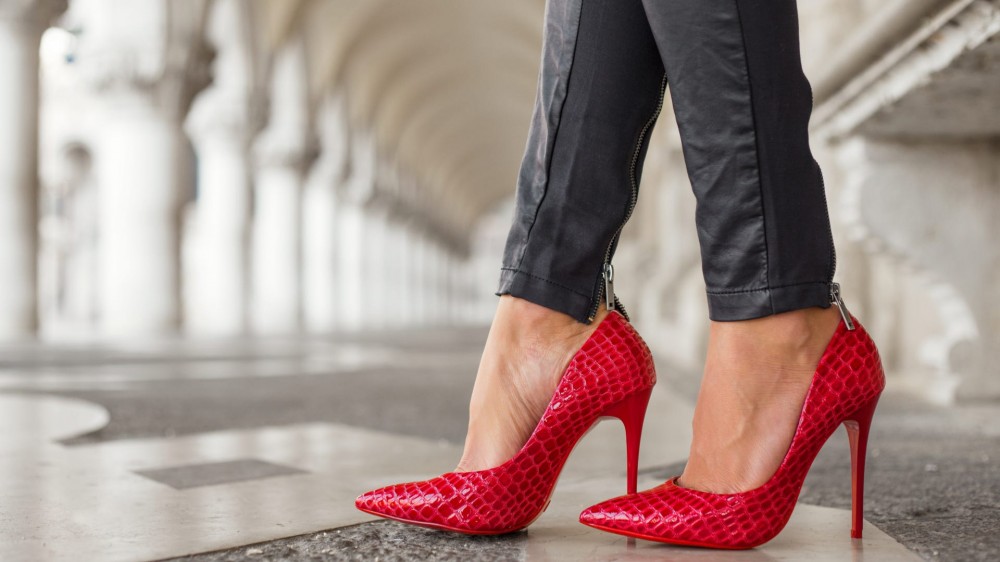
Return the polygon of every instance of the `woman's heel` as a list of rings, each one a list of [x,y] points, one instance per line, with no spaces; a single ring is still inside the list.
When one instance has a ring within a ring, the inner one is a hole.
[[[625,428],[627,451],[627,494],[634,494],[637,490],[637,477],[639,450],[644,419],[652,388],[632,395],[619,402],[607,410],[605,415],[618,418],[622,421]]]
[[[879,395],[860,408],[843,422],[848,434],[851,455],[852,493],[852,523],[851,538],[862,538],[863,516],[864,481],[867,445],[871,421],[878,401]]]

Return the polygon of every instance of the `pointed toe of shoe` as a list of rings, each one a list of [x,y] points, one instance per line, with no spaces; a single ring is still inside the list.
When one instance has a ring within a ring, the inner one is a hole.
[[[467,530],[470,509],[467,498],[476,495],[461,486],[463,480],[461,475],[451,473],[440,477],[425,481],[396,484],[373,490],[358,496],[355,503],[358,509],[373,515],[409,523],[451,530]],[[460,493],[460,487],[467,493]]]
[[[629,500],[632,495],[610,499],[587,508],[579,515],[579,521],[585,525],[607,531],[627,534],[638,526],[644,519],[643,514],[639,512]]]
[[[580,520],[583,524],[608,532],[647,540],[680,545],[727,549],[746,549],[762,544],[774,536],[788,518],[768,515],[764,509],[747,509],[746,494],[713,494],[680,488],[672,479],[661,486],[635,494],[617,497],[595,505],[581,513]]]
[[[693,544],[683,540],[681,536],[691,514],[686,512],[691,510],[678,509],[679,502],[678,493],[680,489],[675,486],[672,480],[660,486],[634,494],[624,495],[601,502],[583,511],[580,516],[581,523],[605,531],[627,536],[662,542]]]
[[[418,525],[439,529],[476,534],[494,534],[512,530],[507,523],[511,510],[498,510],[493,504],[497,495],[491,491],[484,492],[470,484],[468,475],[451,473],[426,481],[398,484],[369,491],[357,497],[355,504],[359,510],[381,517]],[[474,477],[472,484],[480,483]]]
[[[406,485],[399,484],[376,489],[363,493],[356,499],[355,504],[359,510],[378,516],[397,519],[410,519],[415,517],[414,509],[422,497],[419,493],[415,495]]]
[[[356,508],[362,511],[378,515],[382,515],[386,514],[386,504],[389,496],[388,492],[389,488],[380,488],[374,490],[368,491],[358,496],[355,501]]]

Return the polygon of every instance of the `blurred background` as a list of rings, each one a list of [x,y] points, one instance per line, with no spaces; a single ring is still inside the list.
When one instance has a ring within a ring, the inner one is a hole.
[[[493,310],[501,256],[536,89],[545,3],[537,0],[0,0],[0,452],[0,559],[148,560],[234,547],[198,560],[295,557],[276,544],[242,545],[319,531],[291,542],[325,560],[366,547],[362,559],[461,559],[480,547],[503,559],[609,559],[656,552],[580,531],[578,509],[620,492],[623,446],[619,426],[603,425],[574,454],[552,509],[530,533],[480,543],[369,521],[352,506],[360,490],[448,471],[460,454],[472,381]],[[890,379],[869,449],[867,553],[875,560],[998,560],[1000,545],[1000,228],[1000,0],[802,0],[799,4],[804,68],[813,85],[812,147],[824,170],[844,298],[878,341]],[[615,256],[616,290],[654,351],[661,378],[647,421],[640,475],[651,486],[683,467],[708,325],[691,190],[672,113],[664,110],[652,134],[637,207]],[[846,541],[849,501],[847,441],[837,437],[812,466],[792,527],[756,559],[863,560],[860,546]],[[844,525],[843,543],[824,533]]]
[[[527,134],[538,69],[544,4],[541,0],[491,1],[305,0],[2,0],[0,4],[0,282],[0,340],[55,344],[167,339],[199,340],[335,334],[431,326],[484,325],[491,319],[501,250],[511,215],[516,176]],[[1000,82],[997,1],[939,1],[812,0],[800,3],[803,57],[815,90],[814,148],[823,166],[839,253],[838,276],[848,303],[876,334],[895,385],[935,402],[1000,397],[1000,247],[997,243],[1000,214]],[[668,110],[657,123],[642,182],[640,202],[615,259],[617,290],[663,361],[697,374],[708,326],[690,193],[675,124]]]

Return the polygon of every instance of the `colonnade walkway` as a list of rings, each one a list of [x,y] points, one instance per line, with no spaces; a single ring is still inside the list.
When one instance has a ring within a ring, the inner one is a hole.
[[[29,344],[0,348],[0,560],[149,560],[182,557],[192,560],[627,560],[878,561],[994,559],[1000,547],[995,531],[1000,520],[1000,433],[997,406],[930,407],[890,391],[876,419],[869,461],[868,520],[863,541],[849,539],[850,480],[846,438],[836,435],[817,459],[789,527],[774,541],[750,552],[730,553],[667,546],[605,534],[576,523],[581,508],[624,491],[624,436],[620,423],[602,423],[575,449],[549,509],[529,530],[502,537],[465,537],[373,519],[353,508],[353,499],[362,490],[391,482],[423,478],[452,469],[460,454],[468,398],[486,329],[441,329],[408,332],[357,333],[333,338],[284,338],[183,341],[96,347]],[[671,386],[671,366],[659,365],[662,381],[653,396],[642,452],[640,486],[652,486],[681,469],[687,451],[692,403],[691,394]]]

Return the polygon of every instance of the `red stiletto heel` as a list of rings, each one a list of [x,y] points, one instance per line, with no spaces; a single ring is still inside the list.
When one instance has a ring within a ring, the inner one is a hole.
[[[606,531],[632,537],[673,544],[730,549],[752,548],[770,540],[782,530],[790,517],[808,470],[820,449],[842,422],[847,426],[852,449],[853,519],[852,537],[860,538],[862,526],[864,464],[868,433],[878,398],[885,385],[885,378],[876,347],[862,326],[846,312],[837,293],[836,298],[844,317],[820,361],[805,400],[796,430],[786,456],[773,476],[763,485],[753,490],[734,494],[716,494],[684,488],[678,485],[676,477],[655,488],[605,501],[586,510],[579,516],[582,523]]]
[[[502,534],[522,529],[535,520],[547,506],[559,474],[575,444],[602,416],[620,417],[627,428],[629,490],[634,493],[640,436],[645,409],[655,380],[655,371],[649,349],[625,318],[612,310],[569,363],[550,403],[534,431],[520,451],[510,460],[495,468],[474,472],[448,473],[429,480],[393,485],[362,494],[355,502],[358,509],[374,515],[422,526],[471,534]]]
[[[625,428],[627,451],[627,494],[634,494],[637,490],[637,476],[640,442],[645,415],[652,390],[652,387],[647,391],[638,393],[615,405],[606,412],[607,416],[615,417],[621,420]]]
[[[867,443],[872,418],[878,401],[878,396],[870,402],[861,407],[858,411],[843,422],[848,434],[850,444],[851,464],[852,500],[852,521],[851,538],[862,538],[864,484]]]

